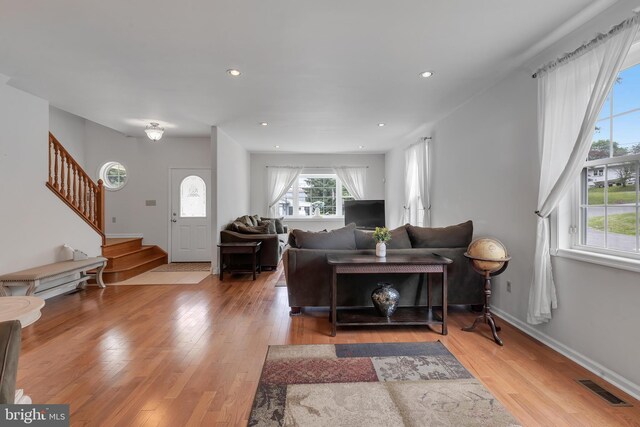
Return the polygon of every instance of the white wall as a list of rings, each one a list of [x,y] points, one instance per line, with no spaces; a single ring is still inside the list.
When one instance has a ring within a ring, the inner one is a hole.
[[[105,199],[106,212],[105,217],[107,234],[143,234],[144,244],[157,245],[168,252],[169,190],[169,168],[211,168],[210,138],[173,138],[166,135],[156,144],[144,137],[138,138],[128,137],[116,131],[87,120],[85,124],[85,144],[86,171],[97,181],[98,170],[106,161],[117,161],[123,164],[127,170],[127,184],[118,191],[107,191]],[[146,200],[156,200],[156,206],[146,206]]]
[[[518,70],[435,125],[433,151],[433,220],[435,225],[451,224],[470,218],[474,220],[476,236],[491,235],[503,241],[513,258],[507,270],[494,284],[493,305],[506,318],[625,390],[640,397],[640,370],[636,367],[640,356],[640,341],[635,339],[640,318],[637,303],[640,299],[639,274],[562,258],[554,257],[553,264],[559,305],[550,324],[533,327],[525,323],[535,244],[536,206],[539,172],[537,148],[537,81],[531,78],[531,68]],[[631,14],[631,2],[623,2],[591,22],[540,55],[535,63],[540,65],[565,51],[572,49]],[[512,281],[512,293],[506,291],[506,281]]]
[[[216,146],[216,154],[215,158],[216,164],[217,212],[213,229],[213,266],[217,267],[217,250],[216,245],[219,241],[219,232],[225,228],[227,224],[236,218],[249,213],[250,158],[249,152],[231,138],[220,128],[212,127],[212,134],[217,131],[217,137],[214,145],[212,137],[212,148]]]
[[[403,207],[405,203],[404,197],[405,177],[405,152],[406,146],[399,146],[387,152],[385,156],[385,163],[386,179],[385,186],[386,202],[385,206],[386,212],[386,221],[387,227],[391,229],[396,228],[404,223],[404,211]]]
[[[85,168],[85,119],[62,110],[50,105],[49,108],[49,130],[76,161],[81,167]]]
[[[251,153],[251,191],[250,206],[251,214],[267,215],[267,166],[285,166],[290,165],[295,166],[318,167],[353,166],[368,166],[367,173],[367,181],[365,187],[365,199],[385,199],[385,154],[296,154],[288,153]],[[345,225],[342,221],[328,220],[305,220],[304,224],[300,221],[292,221],[288,224],[291,228],[299,228],[313,230],[340,228]]]
[[[49,106],[47,101],[0,83],[0,178],[0,233],[2,240],[0,247],[0,274],[16,271],[70,258],[71,254],[61,247],[66,243],[93,256],[100,254],[101,237],[44,185],[48,178],[48,152]]]

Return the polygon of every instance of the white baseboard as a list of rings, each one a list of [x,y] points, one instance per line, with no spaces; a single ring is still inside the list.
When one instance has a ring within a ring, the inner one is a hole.
[[[526,334],[532,337],[573,361],[621,390],[637,399],[640,399],[640,385],[634,383],[602,365],[592,360],[586,356],[570,348],[551,337],[528,324],[498,308],[491,307],[492,312]]]
[[[143,238],[143,234],[141,233],[111,233],[104,236],[107,238]]]

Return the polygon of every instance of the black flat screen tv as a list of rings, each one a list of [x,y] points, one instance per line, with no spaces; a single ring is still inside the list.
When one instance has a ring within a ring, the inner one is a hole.
[[[385,227],[385,204],[384,200],[352,200],[344,202],[345,218],[345,224],[355,223],[358,229],[375,229],[375,227]]]

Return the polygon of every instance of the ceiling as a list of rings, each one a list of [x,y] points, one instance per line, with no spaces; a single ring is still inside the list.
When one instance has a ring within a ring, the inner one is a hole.
[[[10,77],[9,84],[49,100],[52,105],[133,136],[141,136],[149,121],[160,121],[166,128],[166,136],[208,136],[213,124],[251,151],[273,151],[276,144],[285,152],[354,152],[362,145],[365,151],[384,151],[424,134],[425,128],[519,65],[516,58],[594,1],[590,0],[395,0],[248,0],[232,1],[192,0],[80,1],[62,0],[0,1],[0,72]],[[427,80],[418,76],[423,70],[433,70],[435,75]],[[225,72],[232,67],[242,71],[235,79]]]

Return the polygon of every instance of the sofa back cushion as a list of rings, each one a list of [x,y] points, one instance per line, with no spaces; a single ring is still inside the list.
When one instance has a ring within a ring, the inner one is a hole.
[[[473,232],[473,225],[472,221],[467,221],[456,225],[440,228],[419,227],[407,224],[406,229],[410,239],[413,248],[449,248],[468,247],[472,240]]]
[[[404,225],[391,231],[391,240],[386,245],[388,249],[411,249],[412,245],[411,241]],[[373,238],[373,231],[360,230],[356,229],[355,234],[356,245],[357,249],[375,249],[376,243]]]
[[[343,249],[356,250],[356,244],[354,232],[356,227],[354,222],[342,228],[326,232],[313,232],[300,230],[296,229],[291,232],[293,235],[293,242],[295,247],[303,249]]]

